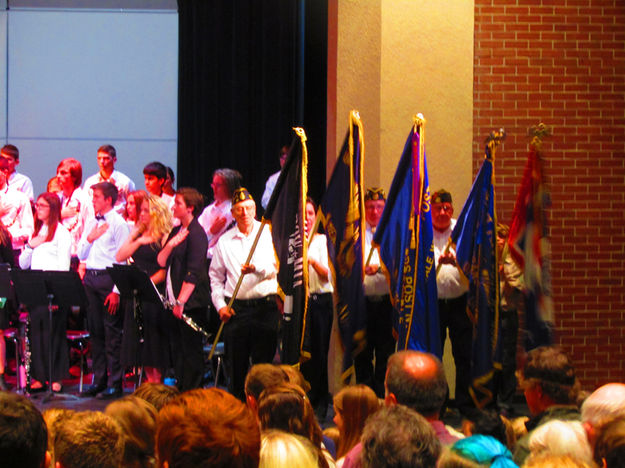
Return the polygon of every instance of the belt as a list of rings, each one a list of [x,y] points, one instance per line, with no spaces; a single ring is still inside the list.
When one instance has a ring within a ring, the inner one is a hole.
[[[263,305],[267,303],[275,302],[276,294],[272,294],[260,298],[250,299],[234,299],[233,306],[239,305],[245,307],[257,307]],[[226,297],[225,300],[229,303],[231,298]]]
[[[382,302],[385,300],[390,299],[390,295],[388,294],[384,294],[386,295],[369,295],[365,296],[366,300],[375,303]]]
[[[107,270],[105,269],[100,270],[98,269],[87,269],[86,272],[87,275],[94,276],[100,276],[107,275],[109,274]]]

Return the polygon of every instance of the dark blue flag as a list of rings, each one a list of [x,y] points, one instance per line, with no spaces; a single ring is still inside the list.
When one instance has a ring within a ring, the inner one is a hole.
[[[376,230],[373,242],[379,246],[381,260],[389,281],[392,301],[397,320],[398,341],[397,350],[410,349],[426,351],[441,357],[440,329],[438,315],[436,278],[430,196],[424,145],[421,144],[421,134],[417,131],[424,127],[416,123],[407,140],[393,180],[383,214]]]
[[[493,378],[495,369],[500,369],[499,322],[499,285],[496,252],[496,229],[492,155],[491,148],[487,146],[485,158],[450,237],[451,245],[455,248],[457,265],[468,281],[469,287],[467,298],[467,312],[473,324],[473,335],[471,355],[471,373],[472,381],[469,391],[476,405],[481,408],[493,399]]]
[[[364,269],[363,254],[364,224],[363,176],[364,142],[362,123],[356,111],[351,111],[347,134],[319,209],[319,219],[326,232],[328,253],[338,301],[337,308],[340,332],[344,347],[343,380],[347,380],[353,371],[353,358],[364,346],[366,320],[363,284]]]

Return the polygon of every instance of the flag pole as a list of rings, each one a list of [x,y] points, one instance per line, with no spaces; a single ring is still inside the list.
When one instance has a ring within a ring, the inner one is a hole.
[[[249,253],[245,263],[247,265],[251,260],[258,243],[260,237],[267,220],[263,217],[257,234],[252,245]],[[235,300],[242,283],[244,275],[242,273],[239,277],[231,298],[227,306],[227,313],[231,310],[234,300]],[[216,335],[216,337],[211,348],[208,359],[211,360],[215,351],[218,342],[226,322],[222,321],[220,327]]]

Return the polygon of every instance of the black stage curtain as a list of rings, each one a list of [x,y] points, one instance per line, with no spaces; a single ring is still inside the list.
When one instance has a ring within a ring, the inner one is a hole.
[[[322,7],[311,7],[302,0],[179,0],[179,97],[178,120],[178,186],[193,186],[212,199],[211,178],[213,170],[228,166],[242,173],[245,185],[259,203],[268,176],[279,169],[278,157],[281,146],[292,142],[292,126],[302,126],[315,136],[314,148],[325,148],[326,55],[327,39],[323,45],[317,40],[307,45],[311,32],[305,30],[308,22],[316,23],[313,29],[325,28],[324,32],[315,32],[316,36],[327,36],[327,1],[321,1]],[[312,154],[311,180],[312,192],[320,195],[325,182],[325,153]],[[306,101],[312,97],[323,102],[323,114],[319,116],[319,104],[311,105],[307,115]],[[304,53],[304,72],[299,64]],[[308,120],[314,129],[305,128]],[[323,173],[313,167],[324,167]]]

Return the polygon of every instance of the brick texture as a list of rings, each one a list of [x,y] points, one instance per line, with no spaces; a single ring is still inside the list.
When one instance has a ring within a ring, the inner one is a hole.
[[[557,340],[574,358],[583,387],[588,390],[609,381],[625,381],[625,20],[625,3],[621,0],[542,0],[475,0],[474,101],[474,169],[476,173],[483,158],[483,141],[490,131],[504,127],[508,136],[495,157],[498,220],[509,223],[528,152],[528,128],[541,122],[551,127],[553,134],[543,145],[546,177],[553,203],[549,215],[553,257],[553,288],[556,316]]]

